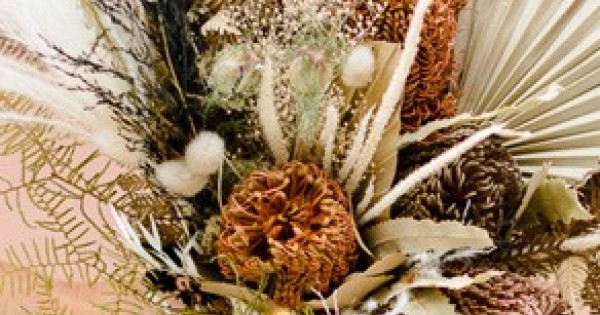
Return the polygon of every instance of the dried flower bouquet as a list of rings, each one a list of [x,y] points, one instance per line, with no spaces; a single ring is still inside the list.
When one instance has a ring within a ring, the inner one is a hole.
[[[40,295],[37,305],[22,308],[28,314],[68,314],[51,291],[55,278],[111,288],[104,301],[94,301],[99,311],[108,314],[441,314],[598,314],[600,310],[600,219],[593,177],[600,155],[600,55],[598,49],[600,5],[596,0],[545,1],[425,0],[246,0],[0,0],[0,155],[19,158],[20,179],[1,178],[0,193],[6,209],[19,212],[29,227],[49,231],[55,238],[17,247],[7,245],[0,267],[0,287],[4,294]],[[34,221],[25,204],[37,210]]]

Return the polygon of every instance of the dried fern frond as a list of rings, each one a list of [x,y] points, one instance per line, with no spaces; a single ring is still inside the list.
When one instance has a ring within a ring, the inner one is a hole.
[[[6,289],[35,288],[36,274],[42,274],[48,277],[60,276],[70,281],[77,281],[93,287],[100,281],[113,285],[115,292],[120,292],[121,300],[134,298],[143,305],[149,305],[143,298],[152,292],[142,286],[147,270],[138,260],[125,250],[115,236],[108,218],[104,216],[102,203],[114,202],[121,205],[130,212],[143,217],[144,213],[155,211],[159,218],[172,216],[172,212],[164,215],[160,211],[168,212],[174,206],[167,199],[152,194],[152,185],[127,182],[123,176],[115,178],[108,173],[112,165],[95,152],[64,141],[55,140],[50,133],[34,128],[20,128],[13,125],[3,125],[8,131],[25,137],[19,138],[17,155],[20,159],[20,176],[16,178],[2,178],[0,195],[7,210],[24,211],[21,205],[28,204],[39,210],[35,217],[22,213],[28,224],[44,230],[52,236],[43,243],[33,243],[29,245],[6,247],[8,263],[0,272],[2,287]],[[127,304],[115,308],[117,314],[122,313]],[[8,136],[12,134],[6,133],[1,136]],[[10,128],[19,128],[17,132]]]
[[[54,287],[54,279],[50,277],[39,274],[36,277],[37,290],[36,288],[36,306],[34,310],[28,307],[23,308],[26,313],[32,315],[73,315],[66,305],[64,305],[60,302],[59,298],[55,296]]]

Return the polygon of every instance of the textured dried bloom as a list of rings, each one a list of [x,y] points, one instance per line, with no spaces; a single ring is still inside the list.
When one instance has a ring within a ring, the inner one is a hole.
[[[600,173],[596,172],[587,180],[586,184],[579,188],[580,194],[580,200],[590,209],[591,213],[596,216],[600,216]]]
[[[457,16],[459,11],[465,4],[465,0],[435,0],[431,6],[425,18],[419,50],[415,62],[412,67],[407,83],[401,115],[404,131],[411,131],[428,122],[441,118],[452,116],[455,112],[457,101],[454,86],[458,79],[459,74],[454,63],[454,42],[457,29]],[[417,2],[416,0],[377,0],[376,3],[387,3],[385,10],[371,21],[375,30],[371,39],[404,43],[410,20]],[[367,9],[367,4],[358,5],[358,14],[364,16],[363,21],[367,21],[370,14]]]
[[[234,189],[222,214],[223,227],[217,245],[221,270],[226,277],[232,279],[237,275],[243,280],[252,283],[258,283],[270,276],[274,276],[273,297],[277,303],[295,308],[299,306],[303,294],[308,293],[313,289],[322,292],[329,291],[332,285],[340,283],[344,276],[350,272],[357,255],[357,247],[353,231],[351,218],[346,208],[346,200],[341,188],[320,169],[315,165],[293,161],[271,170],[254,172]]]
[[[567,305],[562,301],[557,288],[553,280],[539,277],[525,277],[510,272],[501,276],[496,277],[487,282],[473,285],[461,290],[446,290],[445,292],[462,315],[518,315],[522,314],[529,315],[552,315],[567,314]]]
[[[502,239],[504,230],[520,204],[524,185],[515,161],[497,138],[492,137],[485,140],[463,155],[459,159],[448,165],[440,172],[431,176],[398,200],[394,206],[393,216],[436,219],[434,220],[456,220],[486,228],[495,239]],[[423,141],[412,144],[400,151],[398,157],[398,179],[405,178],[409,173],[475,132],[475,127],[449,128],[442,133],[433,135]]]

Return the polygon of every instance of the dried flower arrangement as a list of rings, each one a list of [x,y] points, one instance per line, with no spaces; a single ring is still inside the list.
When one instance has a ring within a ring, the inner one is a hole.
[[[52,295],[52,279],[58,276],[93,287],[103,283],[112,289],[105,302],[94,301],[105,314],[441,314],[600,314],[600,223],[596,177],[584,185],[599,166],[600,134],[595,125],[600,121],[600,56],[598,49],[600,5],[596,0],[549,1],[419,0],[362,1],[350,0],[254,0],[248,1],[170,0],[0,0],[0,155],[19,157],[20,179],[1,178],[0,193],[7,209],[19,212],[30,227],[46,230],[57,237],[32,246],[8,247],[0,273],[1,293],[41,294],[37,309],[23,308],[29,314],[67,314]],[[30,221],[23,204],[32,205],[43,219]]]

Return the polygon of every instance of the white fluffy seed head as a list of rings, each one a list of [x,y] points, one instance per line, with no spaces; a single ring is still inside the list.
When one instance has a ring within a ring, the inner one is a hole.
[[[342,80],[344,84],[350,87],[360,88],[366,86],[371,82],[375,68],[375,57],[370,47],[362,45],[354,47],[348,56],[342,70]]]
[[[183,160],[171,160],[159,164],[155,166],[155,175],[158,182],[167,190],[172,193],[183,195],[189,197],[193,196],[203,189],[206,185],[208,181],[208,176],[204,176],[192,173]]]
[[[225,145],[223,139],[216,133],[208,131],[202,131],[189,143],[185,153],[185,161],[189,170],[196,174],[206,176],[215,173],[221,165],[225,156]]]

